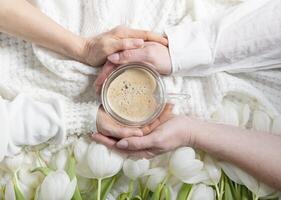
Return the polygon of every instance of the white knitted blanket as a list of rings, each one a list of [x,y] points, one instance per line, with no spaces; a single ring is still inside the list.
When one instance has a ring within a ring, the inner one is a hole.
[[[76,112],[76,118],[71,115],[74,119],[69,119],[68,129],[72,132],[87,132],[87,130],[80,130],[78,121],[80,117],[85,115],[84,111],[90,107],[99,103],[92,85],[98,70],[75,61],[69,60],[40,47],[22,41],[8,36],[4,34],[0,34],[1,47],[0,52],[1,68],[0,93],[3,98],[11,99],[21,92],[29,93],[35,98],[56,97],[64,100],[72,107],[77,107],[67,112]],[[185,0],[178,0],[174,1],[164,0],[145,0],[141,1],[133,0],[122,0],[118,1],[110,0],[103,1],[95,0],[83,0],[85,1],[74,0],[70,2],[63,0],[51,0],[49,1],[39,0],[32,2],[53,19],[71,31],[84,36],[94,36],[110,29],[118,25],[123,24],[133,28],[145,29],[161,33],[163,33],[165,28],[181,23],[181,20],[187,15],[191,15],[193,11],[190,7],[189,1]],[[242,101],[249,103],[252,107],[267,111],[267,113],[274,119],[278,114],[276,108],[270,101],[277,102],[276,104],[280,109],[278,85],[280,81],[278,74],[274,73],[269,74],[275,77],[273,84],[277,84],[277,88],[273,89],[262,82],[256,87],[251,84],[257,76],[251,78],[252,82],[248,81],[247,74],[237,75],[234,76],[226,73],[220,73],[208,77],[202,78],[168,77],[164,78],[166,83],[167,90],[175,92],[186,92],[191,95],[191,99],[187,104],[177,103],[180,110],[190,114],[206,118],[210,118],[211,113],[220,105],[224,97],[230,94]],[[220,9],[226,6],[231,6],[234,1],[218,1],[219,3],[214,4],[214,8]],[[271,100],[269,101],[263,93],[270,94]],[[264,74],[260,72],[259,77]],[[259,78],[257,80],[263,80]]]

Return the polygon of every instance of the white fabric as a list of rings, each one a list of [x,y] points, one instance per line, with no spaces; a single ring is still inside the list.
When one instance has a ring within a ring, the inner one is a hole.
[[[3,156],[17,153],[22,145],[33,145],[51,140],[56,143],[63,142],[66,135],[73,134],[85,134],[96,129],[95,124],[96,116],[99,100],[92,86],[98,70],[92,67],[73,61],[50,52],[43,48],[0,33],[0,96],[4,99],[0,103],[0,109],[4,111],[0,113],[1,127],[1,151],[0,160]],[[201,29],[194,20],[194,16],[198,16],[198,11],[206,7],[194,3],[198,0],[191,1],[187,0],[141,0],[107,0],[103,1],[97,0],[72,1],[60,0],[35,0],[35,4],[44,12],[56,21],[71,31],[84,36],[94,36],[122,24],[135,28],[151,30],[162,34],[166,30],[180,30],[178,24],[192,23],[191,30],[186,34],[192,37],[201,37],[203,34],[193,35]],[[268,112],[271,117],[278,115],[278,111],[259,90],[264,90],[262,86],[256,88],[238,76],[237,77],[224,73],[218,73],[204,78],[192,77],[173,76],[164,78],[168,92],[187,92],[192,96],[188,103],[176,102],[178,111],[202,117],[209,118],[211,114],[221,102],[226,95],[233,94],[240,98],[248,101],[252,106],[259,107]],[[202,60],[207,67],[210,60],[209,55],[214,53],[204,43],[210,39],[200,41],[200,47],[194,43],[191,47],[197,50],[196,55],[201,56],[198,49],[203,48],[204,55],[208,55],[208,59],[201,59],[183,54],[179,55],[171,54],[174,66],[178,70],[174,59],[187,62],[180,64],[179,70],[191,69]],[[227,8],[231,9],[235,5],[241,3],[237,1],[207,0],[203,2],[217,2],[209,8],[215,12],[209,14],[210,20],[217,10],[223,11]],[[223,33],[215,55],[219,55],[226,52],[220,48],[226,46],[230,48],[229,52],[240,50],[236,45],[233,50],[227,45],[223,44]],[[173,45],[174,37],[169,35],[171,52],[192,53],[192,50],[177,51],[177,45]],[[11,130],[12,125],[16,127],[24,126],[28,127],[19,131]],[[281,92],[277,89],[270,92],[279,93]],[[189,59],[194,58],[190,63],[185,57]],[[231,37],[235,40],[235,32]],[[279,76],[275,72],[272,76]],[[249,62],[249,67],[254,63]],[[204,17],[200,16],[203,22]],[[16,111],[20,116],[15,115]]]
[[[170,49],[174,70],[180,74],[202,76],[222,71],[237,72],[247,72],[259,69],[280,68],[281,64],[281,0],[248,0],[243,3],[226,8],[221,11],[217,7],[217,13],[213,15],[208,14],[212,12],[210,1],[198,0],[194,0],[194,8],[195,12],[192,20],[189,18],[179,25],[174,27],[169,27],[166,31],[170,44]]]

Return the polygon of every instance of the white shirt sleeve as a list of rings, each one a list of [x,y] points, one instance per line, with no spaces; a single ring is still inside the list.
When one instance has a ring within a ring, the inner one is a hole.
[[[37,101],[24,95],[19,95],[12,101],[8,101],[0,98],[0,128],[1,132],[0,149],[0,161],[6,156],[10,156],[19,152],[22,146],[29,145],[37,145],[51,140],[54,143],[62,143],[68,134],[72,134],[76,133],[79,134],[88,133],[95,130],[96,113],[98,108],[97,104],[72,104],[63,100],[51,99],[46,99],[43,101]]]
[[[186,20],[179,25],[167,29],[166,31],[169,41],[169,47],[173,68],[173,72],[177,74],[191,76],[205,76],[219,71],[238,72],[251,71],[259,69],[264,69],[280,67],[281,63],[281,0],[248,0],[240,4],[225,10],[223,14],[218,17],[208,20]],[[201,1],[199,0],[193,2],[196,3]]]

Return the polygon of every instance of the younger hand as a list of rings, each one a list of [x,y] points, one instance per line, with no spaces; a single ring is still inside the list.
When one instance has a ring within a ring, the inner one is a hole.
[[[96,91],[99,95],[103,82],[107,77],[118,65],[125,64],[131,62],[140,62],[152,64],[154,67],[155,65],[155,70],[164,75],[170,74],[172,70],[172,67],[171,60],[168,47],[156,42],[145,42],[143,48],[139,48],[121,51],[122,52],[115,53],[109,56],[108,57],[108,61],[109,60],[103,67],[95,82],[95,85]]]
[[[132,156],[143,157],[150,158],[155,156],[175,149],[182,146],[193,146],[195,141],[196,127],[198,127],[198,122],[186,116],[176,116],[166,121],[156,128],[149,134],[141,137],[132,137],[124,138],[118,141],[112,139],[107,137],[100,134],[95,134],[91,137],[97,142],[102,143],[110,148],[113,148],[124,153],[126,153]]]
[[[78,60],[93,66],[98,66],[104,64],[106,60],[107,56],[119,51],[140,48],[144,45],[144,41],[153,41],[158,42],[164,45],[167,45],[167,39],[161,36],[162,35],[155,34],[151,32],[140,30],[131,29],[123,26],[118,26],[110,31],[99,35],[97,37],[89,38],[84,40],[84,44],[79,56]]]

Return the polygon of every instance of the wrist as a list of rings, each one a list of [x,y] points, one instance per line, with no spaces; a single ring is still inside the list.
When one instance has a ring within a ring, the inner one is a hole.
[[[68,40],[72,42],[67,43],[70,45],[66,48],[67,56],[80,62],[85,63],[86,63],[84,58],[85,58],[84,54],[85,48],[87,41],[86,39],[78,36],[73,36],[72,40]]]
[[[185,115],[184,120],[186,121],[183,123],[188,125],[185,128],[185,129],[184,133],[186,137],[184,141],[185,141],[185,146],[189,146],[195,148],[199,148],[201,141],[208,137],[209,136],[206,136],[208,128],[208,123],[203,121],[186,116]]]

